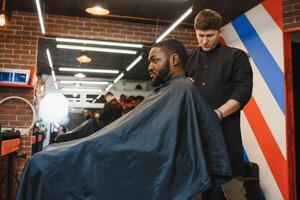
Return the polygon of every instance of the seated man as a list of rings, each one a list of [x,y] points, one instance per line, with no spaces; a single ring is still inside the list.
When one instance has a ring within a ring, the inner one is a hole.
[[[122,116],[123,110],[121,103],[117,101],[117,100],[112,92],[107,92],[105,96],[106,102],[100,115],[100,119],[103,124],[103,126],[107,126],[108,125],[117,119]]]
[[[89,109],[85,109],[84,112],[85,117],[85,121],[78,126],[72,130],[62,134],[60,134],[56,137],[55,142],[58,143],[70,141],[77,139],[83,138],[88,136],[94,133],[100,129],[102,127],[98,121],[94,116],[94,115],[93,111]]]
[[[189,200],[194,198],[210,187],[212,183],[212,176],[217,175],[226,177],[231,176],[231,170],[219,122],[215,114],[199,94],[194,86],[184,75],[184,68],[187,58],[187,53],[183,45],[175,40],[168,40],[155,44],[151,49],[149,55],[150,64],[148,69],[155,89],[131,112],[95,133],[85,138],[50,146],[48,150],[35,154],[27,164],[22,176],[17,193],[16,200],[55,199],[88,199],[111,200]]]

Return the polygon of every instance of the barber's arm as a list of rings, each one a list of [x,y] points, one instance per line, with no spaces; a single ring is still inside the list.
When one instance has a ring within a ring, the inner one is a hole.
[[[228,116],[234,113],[239,110],[240,110],[241,106],[240,102],[236,101],[238,100],[233,99],[229,99],[228,101],[217,109],[213,110],[215,111],[217,115],[219,120],[221,121]]]
[[[242,109],[247,103],[250,99],[252,94],[253,83],[252,78],[253,80],[253,74],[248,55],[244,52],[242,51],[238,51],[235,55],[235,60],[233,74],[233,91],[227,102],[226,102],[218,108],[215,111],[220,121],[234,113]]]

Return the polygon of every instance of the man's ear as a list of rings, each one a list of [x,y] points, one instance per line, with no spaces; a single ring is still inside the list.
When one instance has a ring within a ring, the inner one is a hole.
[[[221,37],[223,37],[224,30],[223,26],[219,31],[220,38]]]
[[[176,54],[172,54],[170,57],[170,63],[172,66],[176,66],[180,64],[180,60],[178,54],[174,53]]]

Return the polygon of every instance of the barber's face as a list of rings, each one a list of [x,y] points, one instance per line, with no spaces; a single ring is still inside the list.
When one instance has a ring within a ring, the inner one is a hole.
[[[211,30],[198,30],[200,29],[196,30],[196,34],[199,45],[203,50],[207,52],[213,49],[218,43],[222,33],[223,29],[217,30],[209,29]]]
[[[154,87],[158,86],[168,79],[171,75],[170,65],[170,61],[169,58],[167,58],[166,54],[160,49],[162,48],[155,47],[150,50],[148,59],[150,61],[148,69],[151,78],[152,84],[153,88]]]

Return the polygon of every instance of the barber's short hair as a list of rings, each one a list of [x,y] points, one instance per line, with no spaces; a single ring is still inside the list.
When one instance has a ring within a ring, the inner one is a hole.
[[[203,9],[205,10],[201,10],[196,16],[194,20],[194,26],[195,30],[210,30],[210,29],[214,30],[218,30],[222,28],[222,19],[221,15],[217,12],[213,10],[209,9]]]
[[[168,40],[164,40],[153,45],[152,48],[157,47],[157,48],[161,48],[166,54],[170,56],[172,54],[176,54],[179,56],[180,62],[183,68],[185,68],[186,62],[187,64],[188,55],[187,51],[185,47],[182,43],[177,40],[173,39],[166,39]]]

